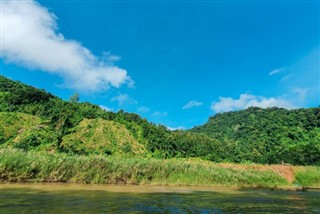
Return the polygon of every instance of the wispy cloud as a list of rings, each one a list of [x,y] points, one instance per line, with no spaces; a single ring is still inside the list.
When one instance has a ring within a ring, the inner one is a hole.
[[[168,113],[166,112],[155,111],[153,114],[153,116],[164,117],[168,116]]]
[[[172,127],[167,126],[168,130],[172,131],[181,130],[185,130],[186,128],[184,126]]]
[[[106,61],[110,63],[116,62],[120,60],[121,58],[120,56],[114,55],[113,55],[109,52],[103,52],[102,55],[102,61]]]
[[[294,88],[293,91],[297,95],[299,100],[302,102],[304,102],[306,99],[309,89],[307,88]]]
[[[120,57],[113,55],[108,52],[104,53],[104,57],[98,57],[92,54],[90,50],[85,47],[78,41],[67,39],[58,31],[57,20],[56,16],[46,8],[36,2],[32,1],[1,1],[2,8],[1,19],[2,44],[1,49],[1,58],[3,58],[9,63],[13,62],[33,69],[38,69],[53,74],[61,76],[64,80],[64,86],[82,91],[95,92],[108,89],[112,86],[117,88],[124,84],[133,85],[132,79],[128,76],[127,71],[114,65],[114,62],[118,61]]]
[[[275,69],[269,72],[270,77],[271,76],[277,74],[286,70],[286,68],[277,68],[279,69]]]
[[[183,109],[186,110],[184,109],[189,109],[194,107],[198,107],[202,105],[203,105],[203,103],[196,100],[192,100],[190,101],[181,108]]]
[[[114,102],[118,102],[118,105],[122,106],[126,104],[137,104],[137,101],[130,97],[129,95],[125,94],[118,94],[120,95],[111,98],[111,101]]]
[[[277,98],[273,97],[267,98],[262,96],[258,96],[250,94],[244,93],[246,94],[241,94],[238,99],[234,99],[230,97],[219,97],[219,101],[215,102],[212,102],[211,106],[211,110],[215,111],[216,113],[223,112],[231,111],[235,110],[244,109],[252,106],[264,108],[277,106],[276,107],[290,108],[294,108],[295,106],[289,101],[282,98]]]
[[[283,81],[287,80],[293,76],[292,72],[291,74],[286,75],[281,78],[282,82]]]
[[[141,113],[146,113],[150,112],[150,108],[143,106],[139,106],[141,107],[138,107],[137,111]]]
[[[99,106],[101,109],[109,112],[110,111],[115,111],[113,109],[103,105],[99,105]]]

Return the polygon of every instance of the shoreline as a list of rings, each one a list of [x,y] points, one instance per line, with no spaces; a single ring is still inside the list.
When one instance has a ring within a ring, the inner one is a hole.
[[[181,193],[204,192],[217,192],[248,191],[262,190],[267,191],[320,191],[320,187],[301,187],[287,186],[269,187],[235,186],[213,185],[206,186],[184,185],[177,185],[143,184],[93,184],[73,183],[51,182],[0,182],[0,189],[11,189],[24,188],[39,189],[49,191],[75,190],[84,191],[104,191],[115,192],[132,193],[130,192],[139,193],[169,193],[176,192]]]

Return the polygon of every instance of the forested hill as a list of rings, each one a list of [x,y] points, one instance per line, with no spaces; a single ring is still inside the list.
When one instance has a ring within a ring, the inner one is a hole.
[[[276,107],[264,109],[256,107],[251,107],[247,109],[233,112],[220,113],[210,117],[207,123],[203,125],[195,127],[189,131],[205,134],[220,141],[225,142],[227,146],[233,148],[234,156],[240,159],[250,160],[256,162],[281,162],[281,160],[285,160],[289,162],[319,162],[320,158],[320,108],[296,109],[290,110]]]
[[[121,110],[117,113],[104,111],[99,106],[91,104],[87,102],[81,103],[68,101],[64,101],[57,97],[44,91],[4,77],[0,75],[0,147],[10,147],[28,150],[55,152],[59,152],[84,155],[91,154],[114,155],[129,155],[150,156],[160,158],[183,157],[200,157],[205,159],[214,160],[215,156],[214,146],[219,146],[219,142],[210,138],[205,135],[180,131],[171,132],[164,126],[151,123],[136,114],[125,112]]]
[[[102,110],[99,106],[85,102],[65,101],[47,92],[4,77],[0,75],[0,148],[17,148],[25,150],[85,155],[93,154],[133,156],[164,158],[185,158],[196,157],[217,162],[244,162],[267,163],[279,163],[283,161],[290,164],[307,165],[320,165],[320,108],[290,110],[274,108],[266,109],[252,108],[242,111],[218,114],[210,118],[207,124],[200,126],[188,131],[169,131],[165,126],[153,124],[136,114],[120,111],[115,113]]]

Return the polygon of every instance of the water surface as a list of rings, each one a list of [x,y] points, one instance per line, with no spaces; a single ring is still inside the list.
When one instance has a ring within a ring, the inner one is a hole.
[[[9,213],[205,213],[314,213],[320,213],[320,191],[282,191],[260,190],[239,190],[227,188],[184,187],[142,186],[122,186],[88,185],[48,184],[0,184],[0,214]]]

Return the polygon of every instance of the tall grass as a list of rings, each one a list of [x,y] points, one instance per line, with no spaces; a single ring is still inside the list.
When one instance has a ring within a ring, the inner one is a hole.
[[[243,169],[226,168],[216,164],[209,164],[201,162],[193,162],[176,159],[164,160],[140,158],[129,158],[97,156],[74,156],[63,154],[51,154],[35,152],[25,152],[18,150],[8,149],[4,149],[0,151],[0,181],[5,182],[62,182],[81,183],[104,184],[143,184],[176,185],[229,186],[248,187],[274,187],[289,186],[290,184],[286,179],[277,173],[270,170],[263,171],[259,171],[253,168]]]
[[[315,187],[320,187],[320,167],[310,166],[306,167],[297,167],[297,169],[295,171],[295,175],[296,179],[295,182],[300,185],[302,186]]]

